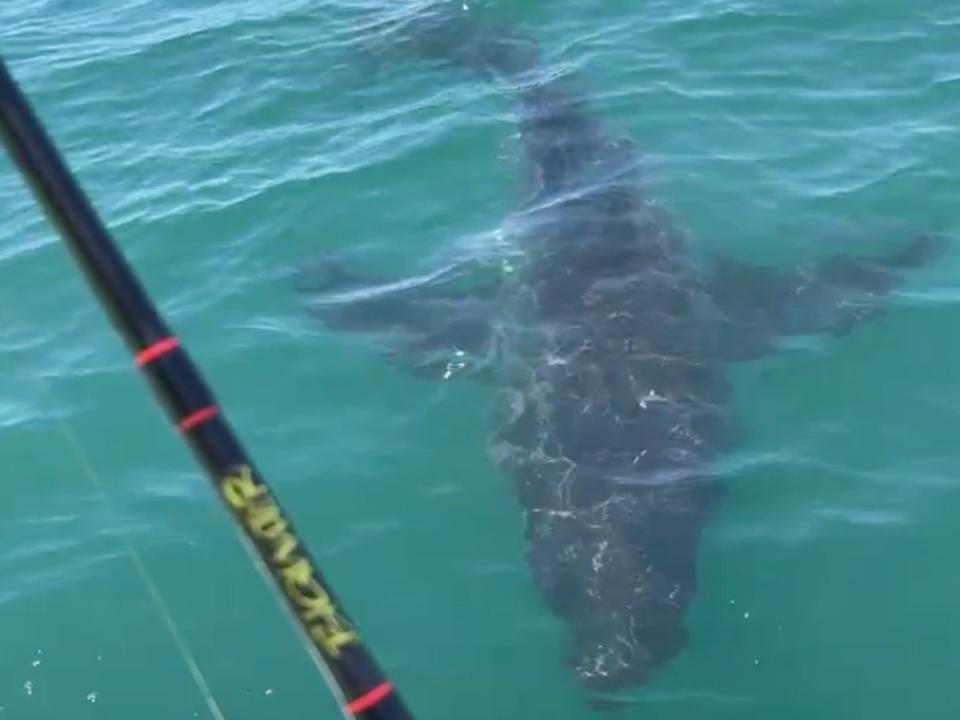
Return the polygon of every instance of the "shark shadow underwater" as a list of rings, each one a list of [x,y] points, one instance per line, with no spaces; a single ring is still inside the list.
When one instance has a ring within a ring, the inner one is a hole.
[[[711,462],[734,444],[726,364],[757,358],[774,350],[782,336],[813,333],[844,334],[875,312],[908,271],[928,263],[943,241],[923,233],[880,257],[833,256],[797,269],[774,269],[721,258],[694,265],[682,236],[645,196],[639,180],[637,151],[628,139],[608,136],[570,81],[545,74],[535,43],[513,29],[474,19],[469,13],[436,5],[383,31],[390,45],[439,64],[454,65],[500,83],[516,102],[520,137],[531,182],[529,195],[518,211],[510,250],[499,260],[464,261],[427,277],[395,280],[365,276],[334,256],[320,260],[302,279],[311,309],[330,329],[380,334],[390,338],[389,352],[421,373],[447,378],[456,371],[471,372],[496,386],[498,401],[490,448],[499,468],[513,479],[524,515],[528,562],[544,599],[570,629],[573,671],[590,690],[611,690],[643,683],[652,669],[679,653],[688,641],[683,617],[695,591],[698,542],[719,493]]]

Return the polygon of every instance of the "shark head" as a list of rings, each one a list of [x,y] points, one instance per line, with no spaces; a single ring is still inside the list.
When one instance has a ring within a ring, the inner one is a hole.
[[[647,625],[637,625],[645,620],[642,613],[620,613],[613,611],[609,616],[593,618],[589,625],[580,628],[576,634],[574,653],[572,660],[574,672],[588,690],[608,692],[646,683],[650,673],[683,650],[687,643],[688,631],[678,622],[662,625],[651,623],[646,617]]]
[[[674,489],[613,490],[599,503],[591,490],[579,491],[575,475],[551,487],[567,484],[561,504],[541,503],[542,510],[527,513],[528,558],[553,612],[565,620],[571,632],[571,664],[575,673],[589,690],[608,691],[644,683],[652,670],[670,660],[685,647],[688,638],[683,616],[696,588],[695,553],[704,507],[699,489],[680,494]]]

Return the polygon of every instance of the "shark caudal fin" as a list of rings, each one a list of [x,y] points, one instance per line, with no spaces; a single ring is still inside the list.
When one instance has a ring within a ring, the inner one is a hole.
[[[535,69],[539,63],[539,51],[534,41],[502,21],[488,17],[461,3],[433,2],[400,14],[396,13],[374,26],[379,52],[385,56],[417,57],[461,66],[487,77],[514,77]]]

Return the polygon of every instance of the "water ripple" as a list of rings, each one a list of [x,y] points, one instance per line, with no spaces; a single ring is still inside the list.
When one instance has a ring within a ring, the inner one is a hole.
[[[429,629],[409,665],[427,664],[419,697],[430,698],[432,642],[449,642],[450,687],[465,698],[487,679],[556,671],[543,716],[578,717],[577,700],[561,698],[560,633],[537,598],[522,563],[522,539],[508,487],[481,458],[488,386],[429,386],[384,363],[375,349],[323,331],[298,304],[292,277],[314,257],[347,248],[374,276],[409,278],[437,270],[448,257],[508,243],[510,234],[494,231],[517,201],[516,110],[503,89],[449,69],[390,54],[382,22],[411,15],[425,2],[279,0],[76,2],[0,2],[0,45],[122,247],[231,408],[231,415],[322,542],[322,552],[376,624],[383,602],[368,567],[388,555],[396,610],[373,636],[389,651],[409,647],[408,628]],[[925,231],[960,236],[956,191],[960,14],[950,3],[797,3],[736,0],[509,3],[490,0],[484,9],[518,16],[544,49],[544,77],[575,77],[612,134],[630,135],[641,149],[648,194],[686,229],[697,252],[730,254],[752,262],[783,262]],[[707,552],[726,561],[703,570],[739,589],[755,581],[770,612],[790,613],[796,634],[731,635],[711,586],[704,586],[694,648],[675,672],[637,693],[638,712],[694,704],[707,716],[751,705],[770,717],[786,712],[752,674],[756,648],[786,647],[811,679],[803,696],[852,697],[865,708],[883,687],[852,691],[822,661],[812,635],[843,629],[820,622],[819,609],[859,596],[859,567],[834,566],[837,583],[822,591],[827,552],[865,541],[885,563],[912,533],[950,538],[948,511],[957,494],[952,469],[958,408],[951,329],[960,306],[954,251],[894,296],[882,320],[847,338],[800,338],[769,364],[733,369],[747,378],[731,412],[748,417],[743,448],[718,463],[729,492],[707,534]],[[131,397],[131,363],[9,165],[0,174],[0,455],[23,477],[54,477],[54,421],[80,424],[119,509],[110,516],[85,493],[64,493],[42,483],[9,485],[0,557],[0,602],[12,610],[39,596],[112,572],[124,536],[153,548],[218,547],[218,534],[203,523],[214,500],[186,458],[171,454],[169,432]],[[957,597],[931,559],[946,546],[929,541],[909,582],[889,583],[885,624],[920,615],[916,598],[943,597],[936,615],[946,618]],[[804,602],[778,596],[780,584],[756,576],[755,552],[769,565],[790,556]],[[515,715],[508,693],[490,692],[479,703],[464,702],[469,717]],[[457,612],[424,607],[423,596],[448,591]],[[499,665],[515,631],[535,639],[530,648],[508,647],[516,662]],[[941,666],[955,676],[953,658],[924,667],[924,688]],[[475,601],[475,628],[464,627],[459,602]],[[504,511],[496,522],[482,516],[483,501]],[[503,601],[504,624],[482,613]],[[194,578],[180,580],[186,597],[196,598]],[[833,717],[805,705],[796,715]],[[50,385],[45,400],[32,376]],[[783,671],[778,689],[797,676]]]

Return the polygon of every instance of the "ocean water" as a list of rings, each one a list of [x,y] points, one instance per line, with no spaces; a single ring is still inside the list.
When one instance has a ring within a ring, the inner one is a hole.
[[[491,241],[517,201],[521,172],[513,106],[496,88],[469,75],[379,53],[374,21],[414,6],[373,0],[6,0],[0,4],[0,49],[156,300],[203,367],[233,421],[372,648],[419,718],[620,718],[637,720],[954,718],[960,714],[960,485],[957,478],[960,430],[960,252],[953,248],[891,296],[885,313],[844,338],[808,338],[771,357],[730,367],[742,445],[718,464],[729,492],[704,538],[689,648],[645,686],[622,694],[615,707],[591,708],[565,665],[566,633],[539,598],[524,560],[519,506],[484,452],[493,400],[491,388],[470,380],[430,381],[409,375],[363,340],[326,331],[310,317],[295,289],[297,272],[325,253],[347,251],[358,266],[395,275],[429,272],[446,252]],[[249,563],[214,495],[160,412],[63,248],[5,158],[0,165],[0,718],[173,719],[213,716],[188,667],[194,662],[225,718],[335,718],[338,710],[271,593]],[[535,35],[552,70],[578,74],[596,112],[614,132],[632,135],[644,154],[646,188],[704,252],[784,266],[842,251],[879,252],[922,230],[959,238],[960,9],[944,0],[501,1],[484,5]],[[138,575],[133,557],[142,559],[153,585]]]

